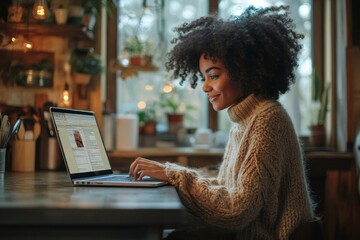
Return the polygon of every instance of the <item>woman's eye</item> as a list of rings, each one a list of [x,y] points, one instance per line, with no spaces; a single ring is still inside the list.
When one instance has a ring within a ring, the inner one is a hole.
[[[211,75],[209,78],[212,80],[216,80],[218,77],[218,75]]]

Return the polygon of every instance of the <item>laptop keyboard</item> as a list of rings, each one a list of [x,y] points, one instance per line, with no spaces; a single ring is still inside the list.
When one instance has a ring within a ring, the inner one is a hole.
[[[114,175],[115,176],[110,176],[98,179],[98,181],[101,180],[99,181],[106,182],[127,182],[136,180],[132,177],[128,176],[124,176]]]
[[[125,175],[110,175],[108,176],[98,177],[83,179],[84,181],[91,182],[129,182],[134,181],[136,180],[132,177]]]

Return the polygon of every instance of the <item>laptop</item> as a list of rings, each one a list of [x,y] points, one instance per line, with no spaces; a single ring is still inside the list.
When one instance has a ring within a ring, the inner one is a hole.
[[[117,186],[140,187],[156,187],[166,185],[167,182],[154,179],[155,178],[146,177],[141,180],[136,180],[126,174],[117,174],[112,170],[95,116],[94,112],[90,111],[62,108],[50,107],[50,113],[65,164],[67,170],[71,180],[74,185],[82,186],[86,185],[101,186]]]

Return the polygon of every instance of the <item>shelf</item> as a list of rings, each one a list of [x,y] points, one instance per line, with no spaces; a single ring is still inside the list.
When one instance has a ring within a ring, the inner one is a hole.
[[[47,23],[41,24],[35,24],[13,23],[4,23],[0,25],[0,33],[3,33],[11,35],[14,34],[25,34],[28,36],[42,35],[53,36],[57,36],[76,39],[81,40],[93,40],[94,38],[93,32],[89,31],[84,31],[81,26],[73,25],[68,25],[46,24]]]
[[[54,74],[53,69],[50,70],[39,69],[40,65],[39,65],[42,61],[46,61],[51,65],[52,69],[54,66],[54,52],[38,51],[27,51],[27,52],[16,50],[4,50],[0,49],[0,56],[3,56],[0,59],[0,73],[2,72],[1,76],[3,81],[12,86],[16,85],[24,87],[30,87],[51,88],[53,85]],[[18,69],[16,70],[11,70],[10,66],[12,63],[12,69]],[[15,62],[19,65],[14,64]]]
[[[119,63],[118,59],[114,59],[110,61],[108,69],[110,72],[114,72],[121,71],[120,76],[123,79],[125,79],[134,75],[138,72],[153,72],[158,70],[158,68],[151,63],[146,65],[138,66],[134,66],[128,65],[130,66],[124,66],[120,63]]]

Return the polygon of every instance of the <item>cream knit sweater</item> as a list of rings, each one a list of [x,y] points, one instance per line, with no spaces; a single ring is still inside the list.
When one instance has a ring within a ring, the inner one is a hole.
[[[169,182],[176,187],[184,205],[195,215],[201,218],[205,223],[237,232],[237,239],[287,239],[289,235],[297,226],[300,222],[309,220],[313,218],[313,208],[306,180],[301,147],[291,121],[283,107],[276,101],[263,99],[251,95],[239,103],[229,108],[228,113],[231,120],[235,123],[229,134],[229,138],[217,179],[206,178],[194,170],[171,163],[166,163],[166,173],[169,178]]]

